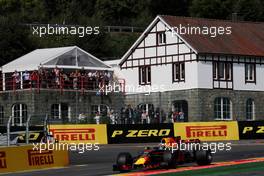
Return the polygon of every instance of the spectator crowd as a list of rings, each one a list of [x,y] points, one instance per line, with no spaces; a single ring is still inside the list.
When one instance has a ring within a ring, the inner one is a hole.
[[[86,89],[91,90],[98,89],[104,86],[109,84],[112,80],[113,77],[112,72],[105,70],[87,70],[83,69],[79,70],[74,70],[64,69],[56,67],[52,69],[44,68],[40,67],[38,70],[30,71],[32,72],[27,71],[21,72],[16,71],[11,75],[11,79],[7,77],[6,80],[6,90],[19,89],[35,88],[64,89]]]
[[[98,124],[102,123],[119,124],[141,124],[160,123],[166,123],[183,122],[185,121],[185,117],[183,112],[179,111],[172,111],[166,114],[162,109],[158,108],[154,109],[153,107],[147,110],[141,107],[132,108],[131,105],[129,105],[125,107],[122,107],[120,111],[115,111],[112,109],[108,111],[110,112],[104,112],[102,113],[96,112],[94,116],[94,123]]]

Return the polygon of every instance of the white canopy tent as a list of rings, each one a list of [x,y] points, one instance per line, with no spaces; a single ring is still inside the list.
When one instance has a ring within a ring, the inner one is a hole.
[[[13,84],[10,80],[10,75],[15,71],[20,72],[20,81],[22,77],[23,72],[28,71],[32,71],[37,70],[40,68],[54,68],[56,67],[66,69],[72,69],[77,70],[75,69],[94,70],[102,70],[113,71],[113,69],[102,61],[78,47],[76,46],[68,46],[70,47],[49,48],[41,49],[37,49],[25,55],[20,57],[5,65],[1,67],[2,77],[2,85],[4,91],[8,85],[7,85],[6,81]],[[20,84],[21,90],[23,87],[23,82],[21,81]]]
[[[78,47],[76,46],[69,46],[71,47],[49,48],[41,49],[37,49],[25,55],[20,57],[9,63],[3,66],[2,67],[2,73],[10,73],[15,71],[22,72],[26,70],[31,71],[36,70],[40,67],[52,68],[56,67],[60,68],[77,69],[83,69],[89,70],[87,69],[96,70],[112,70],[110,66],[106,64],[102,61]]]

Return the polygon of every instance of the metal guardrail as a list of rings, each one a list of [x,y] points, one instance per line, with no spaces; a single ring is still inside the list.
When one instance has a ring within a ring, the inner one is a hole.
[[[6,138],[6,145],[9,146],[10,146],[11,142],[10,138],[11,134],[10,130],[12,121],[15,118],[11,116],[10,116],[6,125],[7,126],[7,130],[6,137],[5,136],[2,136],[2,139],[5,139]],[[30,130],[29,132],[30,123],[32,119],[31,117],[33,116],[29,115],[26,122],[25,126],[26,126],[25,136],[26,144],[29,144],[29,138],[30,136],[29,134]],[[44,128],[44,132],[46,135],[48,128],[47,130],[48,120],[48,115],[46,114],[43,122]],[[2,141],[1,138],[0,140]]]
[[[27,119],[26,126],[26,144],[29,144],[29,125],[31,117],[31,115],[29,115]]]
[[[10,116],[7,123],[7,146],[10,146],[10,128],[11,122],[13,117],[11,116]]]

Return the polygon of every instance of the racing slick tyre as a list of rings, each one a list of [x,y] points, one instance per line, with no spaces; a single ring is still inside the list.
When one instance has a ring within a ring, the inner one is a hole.
[[[163,162],[161,163],[161,167],[165,169],[176,168],[177,164],[176,159],[177,159],[176,157],[176,153],[173,153],[169,151],[167,151],[163,153]]]
[[[207,165],[211,164],[212,160],[212,155],[211,150],[198,150],[195,152],[196,162],[197,164],[201,166],[206,165]]]
[[[120,166],[125,165],[132,165],[133,163],[133,159],[130,153],[126,152],[122,152],[124,153],[119,153],[117,157],[116,163],[118,163],[116,164]]]

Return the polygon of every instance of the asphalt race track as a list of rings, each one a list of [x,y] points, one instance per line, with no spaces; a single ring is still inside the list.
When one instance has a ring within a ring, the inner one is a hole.
[[[116,157],[119,152],[129,151],[132,154],[136,154],[146,146],[155,146],[155,144],[118,144],[114,145],[106,145],[100,146],[100,151],[91,151],[80,154],[77,152],[70,152],[70,160],[71,166],[64,168],[58,168],[46,170],[39,171],[35,171],[13,174],[5,174],[3,175],[22,176],[71,176],[75,175],[80,176],[93,175],[91,176],[100,175],[111,175],[117,173],[112,171],[112,165],[115,161]],[[232,141],[232,151],[220,151],[214,154],[214,162],[228,161],[251,158],[258,157],[264,157],[264,140],[249,140],[245,141]]]

